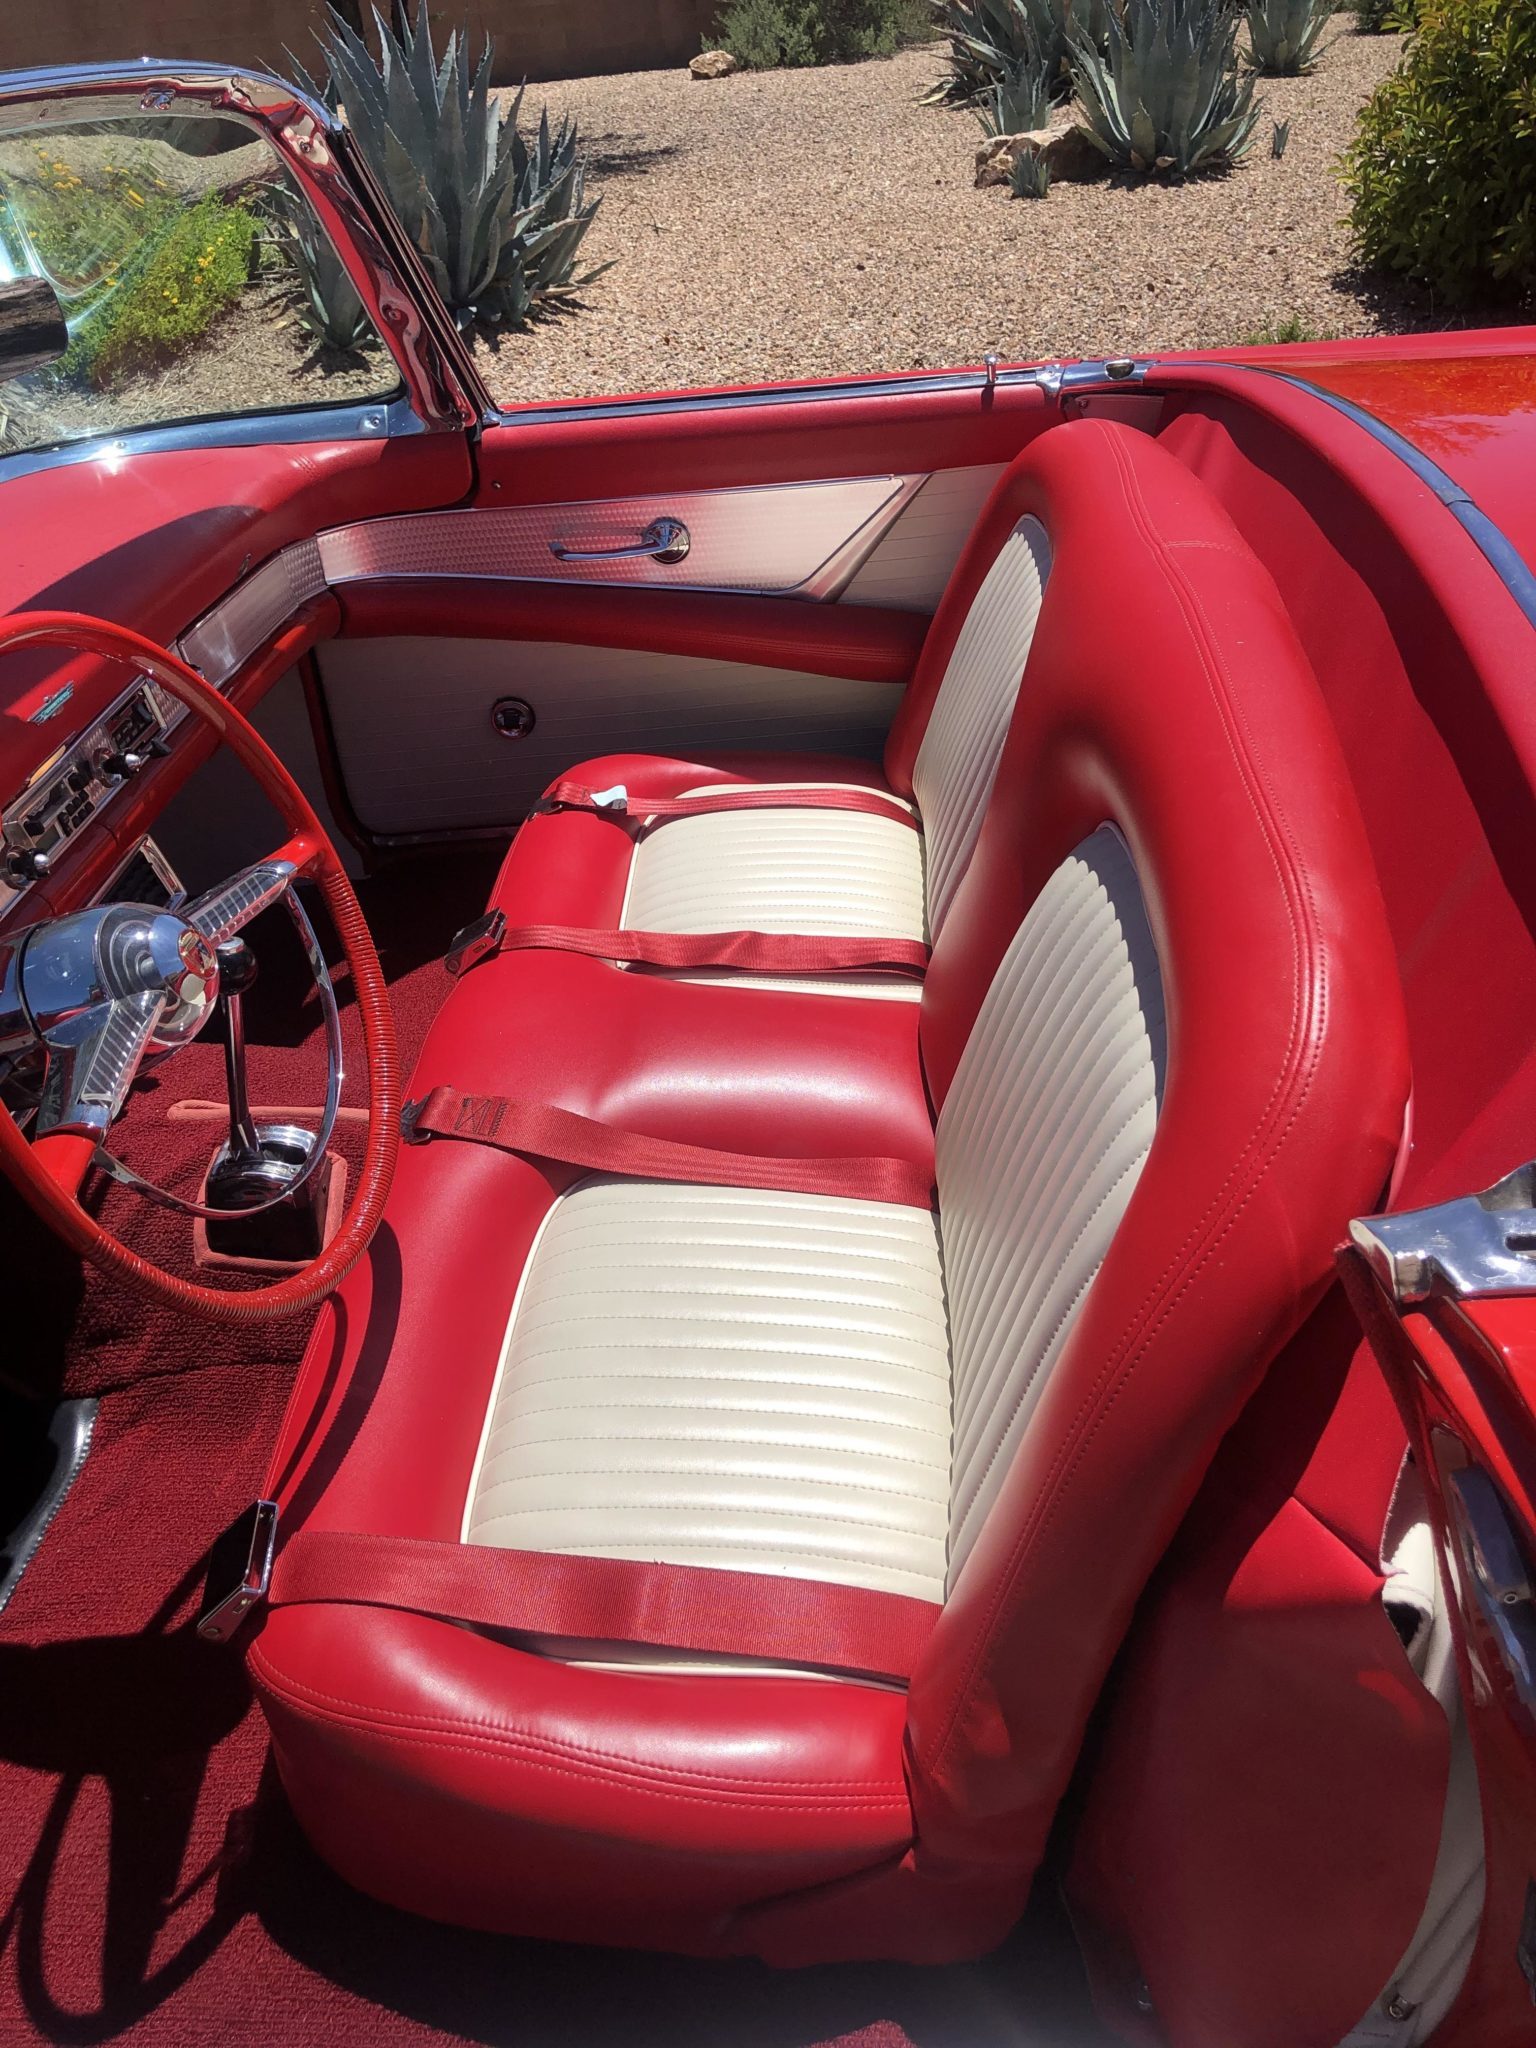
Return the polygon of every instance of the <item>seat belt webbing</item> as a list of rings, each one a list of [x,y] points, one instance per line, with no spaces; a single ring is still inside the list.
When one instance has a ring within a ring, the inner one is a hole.
[[[904,1159],[881,1157],[811,1158],[739,1153],[647,1136],[531,1100],[465,1093],[442,1085],[406,1108],[401,1120],[406,1138],[417,1144],[432,1139],[465,1140],[505,1151],[631,1178],[850,1198],[918,1208],[932,1207],[932,1169]]]
[[[631,800],[625,784],[597,792],[573,780],[564,777],[553,784],[533,807],[535,814],[561,809],[586,810],[632,824],[728,811],[787,809],[824,809],[880,816],[919,832],[922,826],[914,810],[895,796],[875,789],[806,785],[802,787],[770,788],[744,784],[701,796],[662,797],[643,795]]]
[[[282,1543],[266,1597],[270,1607],[325,1603],[376,1606],[546,1639],[634,1644],[675,1651],[813,1666],[861,1677],[907,1680],[940,1612],[938,1604],[902,1594],[778,1575],[340,1531],[300,1529]]]
[[[490,954],[519,950],[554,950],[617,962],[684,971],[717,968],[747,973],[816,976],[864,970],[922,975],[928,963],[930,949],[923,940],[852,935],[803,935],[738,931],[700,934],[589,928],[571,925],[539,924],[509,926],[502,911],[494,910],[465,928],[455,939],[444,962],[456,976]]]

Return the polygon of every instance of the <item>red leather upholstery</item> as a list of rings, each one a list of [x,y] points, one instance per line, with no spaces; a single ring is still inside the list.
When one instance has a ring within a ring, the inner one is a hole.
[[[863,1956],[933,1959],[979,1954],[1002,1936],[1022,1905],[1094,1702],[1134,1604],[1224,1432],[1325,1280],[1341,1225],[1380,1192],[1398,1144],[1409,1073],[1380,895],[1336,739],[1272,581],[1201,486],[1146,438],[1096,422],[1051,431],[1005,479],[967,563],[1027,510],[1042,519],[1055,552],[1035,649],[977,851],[938,941],[921,1008],[669,983],[567,955],[503,955],[464,978],[427,1041],[414,1084],[530,1096],[663,1138],[786,1155],[881,1153],[922,1160],[979,1002],[1026,908],[1071,849],[1107,820],[1120,828],[1140,874],[1168,997],[1169,1066],[1163,1111],[1140,1184],[906,1695],[852,1683],[577,1667],[422,1618],[332,1607],[276,1612],[251,1653],[285,1785],[319,1851],[362,1888],[427,1914],[480,1927],[802,1962]],[[517,1279],[562,1175],[478,1146],[437,1145],[403,1155],[387,1225],[316,1331],[273,1474],[288,1525],[453,1538]],[[538,818],[520,835],[497,892],[519,917],[616,922],[626,848],[610,820]],[[745,772],[737,765],[608,760],[583,773],[667,793]],[[886,766],[899,790],[953,615],[936,621]]]

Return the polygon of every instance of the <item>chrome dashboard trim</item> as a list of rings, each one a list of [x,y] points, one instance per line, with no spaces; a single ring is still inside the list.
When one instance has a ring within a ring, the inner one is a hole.
[[[299,445],[357,440],[389,440],[427,431],[406,400],[400,397],[334,407],[315,406],[268,413],[233,415],[154,426],[126,427],[114,434],[61,442],[45,447],[0,454],[0,483],[42,471],[95,462],[114,473],[129,461],[144,455],[201,449]]]
[[[312,539],[291,544],[252,573],[180,637],[172,650],[217,688],[223,688],[246,662],[268,643],[300,606],[323,593],[327,587],[319,542]]]

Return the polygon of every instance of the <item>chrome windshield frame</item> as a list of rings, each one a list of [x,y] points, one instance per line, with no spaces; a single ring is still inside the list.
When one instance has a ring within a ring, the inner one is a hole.
[[[401,377],[404,397],[420,430],[464,432],[474,429],[491,404],[465,345],[345,126],[325,105],[268,73],[231,71],[225,66],[145,57],[132,64],[71,66],[0,74],[0,135],[36,133],[76,123],[127,119],[135,114],[174,119],[236,120],[266,140],[327,233]],[[148,424],[115,437],[130,442],[157,429]],[[216,430],[235,414],[210,416],[207,429]]]

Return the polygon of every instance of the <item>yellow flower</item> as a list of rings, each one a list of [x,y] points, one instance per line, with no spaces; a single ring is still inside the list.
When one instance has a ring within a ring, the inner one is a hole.
[[[126,193],[126,197],[133,203],[138,206],[143,206],[144,202],[143,198],[134,189],[129,188]]]

